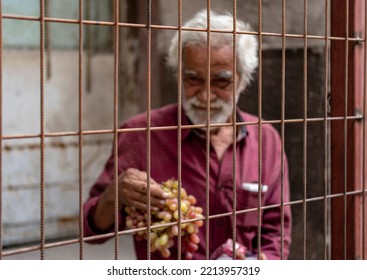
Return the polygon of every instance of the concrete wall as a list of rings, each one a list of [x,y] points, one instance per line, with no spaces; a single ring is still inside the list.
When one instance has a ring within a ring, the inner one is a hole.
[[[282,0],[263,0],[262,10],[263,14],[263,32],[272,32],[281,33],[282,29]],[[303,0],[293,0],[291,1],[286,1],[286,13],[285,17],[286,21],[286,33],[293,34],[304,34],[304,23]],[[324,35],[324,23],[325,5],[324,1],[316,0],[309,0],[307,12],[308,30],[308,35]],[[237,16],[238,18],[251,24],[253,30],[258,31],[258,0],[252,0],[250,1],[237,1]],[[178,25],[177,7],[177,1],[165,0],[160,0],[162,12],[161,10],[163,24],[174,25]],[[197,11],[207,8],[207,0],[189,0],[187,1],[182,1],[183,19],[184,22],[194,15]],[[229,0],[225,1],[221,0],[211,0],[211,9],[217,11],[227,11],[232,13],[233,9],[233,1]],[[264,48],[281,48],[281,42],[278,37],[264,36],[263,38]],[[303,47],[303,40],[297,39],[287,39],[287,47]],[[310,40],[309,45],[322,45],[323,41]]]
[[[3,141],[3,238],[4,245],[8,245],[38,240],[40,229],[40,141],[37,137],[33,139],[9,140]],[[79,211],[78,198],[78,182],[79,178],[78,153],[78,137],[54,137],[46,139],[45,152],[45,165],[46,203],[45,207],[46,219],[46,237],[50,239],[73,235],[78,232],[78,223],[77,219]],[[3,55],[3,134],[7,136],[16,135],[32,134],[36,135],[40,133],[40,97],[39,52],[31,50],[4,50]],[[45,84],[45,126],[46,132],[76,132],[78,128],[78,53],[74,51],[52,51],[52,76]],[[93,84],[91,92],[84,92],[83,125],[84,130],[108,129],[113,127],[113,58],[111,54],[99,54],[92,58],[92,74]],[[86,196],[89,188],[98,175],[105,161],[111,150],[111,135],[106,135],[84,136],[83,161],[84,192]]]
[[[31,134],[36,135],[40,133],[40,26],[40,22],[4,19],[3,24],[3,102],[3,134],[7,136]],[[36,241],[40,239],[40,140],[36,138],[17,140],[3,140],[3,213],[3,242],[5,246]],[[51,76],[45,82],[45,132],[76,132],[78,128],[78,53],[76,49],[79,44],[79,26],[74,24],[48,23],[51,52],[47,59]],[[46,222],[45,227],[47,240],[78,234],[79,198],[79,176],[78,137],[52,137],[45,140],[45,193],[46,199],[45,210]],[[100,50],[111,50],[111,27],[87,26],[84,34],[85,46],[90,41],[94,49],[90,68],[87,65],[87,51],[84,57],[84,72],[83,129],[88,130],[113,128],[113,54],[109,53],[96,52]],[[84,185],[83,192],[86,197],[92,184],[95,180],[111,150],[111,135],[106,135],[84,136],[83,181]],[[47,2],[46,16],[56,18],[79,19],[79,2],[72,0],[52,0]],[[37,17],[41,14],[38,0],[22,1],[18,0],[4,0],[2,13]],[[85,2],[84,18],[96,20],[111,21],[111,0],[103,1],[92,0],[89,7]],[[91,79],[87,80],[87,73],[91,68]],[[91,91],[86,90],[90,85]]]

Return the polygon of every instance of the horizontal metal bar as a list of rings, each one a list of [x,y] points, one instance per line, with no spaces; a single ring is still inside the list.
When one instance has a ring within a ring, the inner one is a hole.
[[[274,120],[262,120],[261,123],[262,125],[267,124],[281,124],[282,122],[287,123],[293,123],[316,122],[334,121],[349,120],[363,120],[363,115],[356,115],[354,116],[349,116],[345,118],[344,116],[336,117],[328,117],[326,118],[322,117],[318,118],[298,119]],[[83,135],[114,134],[114,129],[108,129],[104,130],[86,130],[81,132],[73,131],[65,132],[61,132],[45,133],[44,137],[48,138],[70,136],[79,136],[80,132]],[[34,138],[41,138],[40,134],[20,134],[16,135],[4,135],[1,140],[29,139]],[[118,133],[137,132],[144,132],[148,129],[143,127],[136,128],[128,128],[118,129]],[[152,131],[177,130],[179,126],[165,126],[161,127],[151,127],[150,130]],[[197,125],[182,125],[181,128],[184,129],[205,128],[208,126],[205,124],[199,124]],[[260,122],[237,122],[236,124],[237,126],[248,125],[258,125]],[[233,123],[223,123],[219,124],[210,124],[210,127],[218,127],[233,126]]]
[[[321,196],[293,201],[287,202],[282,205],[286,206],[291,206],[306,203],[325,200],[326,199],[330,199],[347,196],[367,194],[367,188],[364,188],[364,190],[352,191],[344,193],[333,194],[325,196]],[[3,251],[3,257],[19,254],[40,250],[41,246],[39,245],[30,246],[21,248],[7,250]],[[43,248],[46,249],[79,243],[81,239],[77,238],[62,241],[46,243]],[[83,241],[90,241],[97,240],[103,238],[107,238],[115,236],[115,232],[114,232],[101,235],[88,237],[83,238]],[[118,232],[119,236],[133,233],[139,231],[148,229],[145,227],[136,229],[124,230]],[[233,212],[220,213],[222,214],[210,215],[208,218],[212,220],[233,215]],[[236,211],[236,215],[239,215],[251,212],[257,211],[259,208],[250,208],[252,209],[240,210]],[[274,204],[270,205],[261,207],[261,210],[264,210],[281,207],[281,204]],[[177,224],[177,222],[172,222],[162,225],[150,226],[151,229],[162,227],[171,226]],[[202,218],[198,218],[187,220],[180,221],[182,223],[187,223],[207,219],[204,217]]]
[[[292,38],[324,40],[326,39],[331,41],[334,40],[340,40],[344,41],[347,40],[353,42],[364,42],[364,38],[356,38],[352,37],[348,38],[342,37],[338,37],[318,35],[291,34],[286,34],[270,32],[261,32],[261,36],[270,37],[283,37]],[[114,22],[104,21],[84,20],[80,22],[78,19],[70,19],[60,18],[44,17],[45,22],[57,23],[74,24],[93,25],[104,26],[108,26],[112,27],[116,24]],[[10,14],[3,14],[3,19],[17,20],[34,21],[40,21],[40,18],[36,16],[29,16]],[[146,24],[130,23],[118,23],[119,27],[142,28],[146,28],[149,26]],[[179,30],[179,27],[175,26],[163,25],[150,25],[149,27],[153,29],[172,30]],[[206,32],[209,30],[202,28],[198,28],[180,27],[180,30],[185,31],[189,31]],[[222,30],[210,29],[210,32],[215,33],[228,33],[233,34],[233,31],[229,30]],[[258,35],[258,32],[252,31],[243,32],[237,30],[236,34],[241,34]]]

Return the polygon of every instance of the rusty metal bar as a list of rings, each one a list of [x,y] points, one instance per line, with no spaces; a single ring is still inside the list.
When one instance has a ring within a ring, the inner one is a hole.
[[[2,140],[27,139],[35,138],[39,138],[41,134],[18,134],[16,135],[5,135]],[[69,136],[78,136],[80,132],[76,131],[72,131],[68,132],[63,132],[45,133],[44,136],[46,138],[58,137]],[[317,118],[310,118],[306,120],[302,119],[285,119],[284,124],[291,123],[316,122],[322,122],[326,120],[322,117]],[[84,130],[82,135],[90,135],[111,134],[115,133],[113,129],[106,129],[104,130]],[[122,128],[118,129],[118,133],[131,132],[142,132],[146,131],[146,128]],[[168,130],[177,130],[178,126],[165,126],[161,127],[151,127],[151,131]],[[206,128],[205,124],[198,124],[196,125],[182,125],[182,129]],[[354,120],[358,121],[363,120],[363,115],[358,114],[354,116],[348,116],[346,120]],[[262,120],[262,124],[280,124],[282,120]],[[236,124],[237,126],[248,125],[258,125],[258,122],[237,122]],[[327,117],[326,119],[328,121],[333,121],[344,120],[344,117]],[[220,124],[211,124],[211,127],[231,126],[231,123],[222,123]]]
[[[45,130],[45,23],[44,19],[45,13],[45,0],[40,0],[40,148],[40,187],[40,223],[40,257],[42,261],[44,259],[45,241],[45,136],[44,138]]]
[[[182,27],[183,23],[182,10],[182,1],[178,0],[178,51],[177,55],[178,63],[177,75],[178,79],[177,78],[178,94],[177,100],[178,106],[177,123],[178,125],[177,130],[178,136],[177,134],[178,147],[177,145],[178,153],[178,191],[177,195],[178,207],[178,219],[177,224],[178,230],[177,259],[181,258],[182,243],[181,240],[182,233],[181,228],[181,201],[182,175],[182,115],[182,66],[183,68],[182,61],[182,57],[183,53],[182,48]]]
[[[348,174],[347,170],[348,166],[347,160],[348,154],[348,126],[346,118],[348,114],[348,91],[349,73],[348,69],[349,65],[349,45],[348,41],[349,33],[349,0],[346,0],[345,3],[345,39],[345,57],[344,80],[345,78],[344,87],[344,114],[345,118],[344,123],[344,195],[347,190],[347,184]],[[344,259],[347,259],[347,204],[346,197],[345,194],[343,199],[344,205],[343,218],[344,216],[344,224],[343,228],[344,234],[343,236],[344,240],[344,250],[343,248],[344,255]]]
[[[301,34],[290,34],[288,33],[283,35],[279,33],[269,32],[262,32],[262,36],[269,37],[277,37],[281,38],[283,36],[287,38],[296,38],[303,39],[305,35]],[[40,20],[39,17],[31,16],[14,15],[10,14],[4,14],[3,19],[19,20],[38,21]],[[45,17],[45,22],[50,22],[70,24],[79,24],[79,20]],[[113,26],[115,26],[113,22],[100,21],[90,20],[83,20],[83,25]],[[119,27],[145,28],[146,28],[146,24],[127,23],[123,23],[119,22]],[[152,23],[151,27],[152,29],[173,30],[178,30],[177,26],[161,25],[153,25]],[[190,31],[207,32],[207,29],[200,28],[182,27],[182,31]],[[307,38],[310,39],[325,40],[325,36],[315,35],[308,35]],[[345,37],[329,36],[328,39],[336,41],[345,41]],[[258,32],[244,31],[237,31],[238,34],[258,35]],[[232,33],[228,30],[220,30],[212,29],[211,32],[214,33]],[[348,38],[348,41],[355,42],[363,42],[363,40],[358,38]]]
[[[286,87],[286,37],[284,36],[286,32],[286,0],[282,0],[282,61],[281,90],[281,168],[281,227],[281,250],[280,255],[281,259],[284,259],[284,214],[285,216],[284,209],[284,189],[285,179],[284,175],[285,165],[285,160],[284,156],[285,152],[285,124],[284,120],[286,119],[285,115]],[[259,188],[259,198],[261,191]]]
[[[84,259],[84,248],[83,244],[84,228],[84,222],[83,220],[84,216],[83,205],[84,201],[83,194],[83,132],[82,134],[83,128],[83,81],[84,83],[83,74],[83,65],[84,61],[83,56],[83,45],[84,33],[82,21],[84,16],[84,9],[83,0],[79,0],[79,21],[80,19],[79,29],[79,85],[78,83],[79,89],[78,119],[79,131],[79,138],[78,136],[79,144],[79,235],[80,243],[79,249],[80,259]]]
[[[147,246],[147,259],[150,260],[151,258],[150,242],[151,240],[150,236],[151,214],[151,195],[150,191],[151,165],[151,106],[152,108],[151,101],[151,57],[152,35],[151,23],[152,19],[152,5],[151,0],[148,0],[147,5],[147,40],[146,44],[147,50],[146,49],[147,55],[146,57],[147,61],[147,94],[146,98],[147,106],[147,110],[146,114],[147,120],[147,127],[146,134],[147,140],[146,147],[147,157],[146,161],[147,169],[146,168],[147,176],[147,201],[148,211],[147,209],[148,217],[148,223]]]
[[[52,71],[51,68],[51,44],[50,27],[50,23],[45,23],[45,42],[46,62],[46,76],[48,80],[49,78],[50,80]],[[51,2],[47,1],[45,3],[45,17],[47,17],[50,13],[50,3]]]
[[[113,148],[114,160],[114,187],[115,191],[114,212],[114,231],[115,259],[118,260],[119,256],[119,237],[118,233],[119,229],[119,204],[118,173],[118,126],[119,128],[118,119],[118,101],[119,81],[118,77],[119,71],[119,17],[119,0],[114,0],[114,115],[113,128],[114,134]]]
[[[308,117],[308,51],[307,49],[308,45],[307,36],[308,30],[307,26],[308,22],[308,1],[304,0],[304,60],[303,64],[304,84],[304,93],[303,91],[304,99],[304,117],[305,121]],[[307,143],[308,127],[306,120],[303,124],[303,199],[305,200],[307,197],[307,155],[308,147]],[[305,261],[307,258],[307,206],[306,201],[303,205],[303,241],[304,253],[303,257]]]
[[[210,212],[210,181],[209,183],[210,175],[210,116],[210,93],[211,89],[210,76],[211,47],[211,28],[210,19],[211,1],[209,0],[207,2],[207,63],[207,82],[206,86],[207,90],[207,101],[206,108],[207,106],[206,127],[206,198],[205,202],[206,214],[206,221],[205,219],[206,231],[205,239],[206,247],[206,259],[210,259],[210,249],[209,251],[210,243],[210,222],[209,218]]]
[[[329,32],[329,0],[325,0],[325,15],[324,32],[325,36],[324,49],[325,55],[324,78],[325,83],[324,85],[325,89],[324,90],[324,160],[325,164],[324,169],[324,198],[323,202],[324,212],[324,257],[325,260],[330,258],[329,254],[328,245],[326,241],[329,236],[329,222],[330,218],[329,213],[330,203],[326,196],[330,193],[329,174],[329,151],[330,147],[329,138],[329,130],[328,113],[329,109],[328,107],[329,85],[329,38],[328,40]]]
[[[258,61],[258,120],[258,182],[258,218],[257,241],[257,250],[258,254],[257,258],[260,259],[261,249],[261,227],[262,219],[260,210],[262,205],[261,205],[262,171],[262,125],[263,123],[262,116],[263,106],[262,108],[263,96],[263,86],[262,88],[263,80],[263,56],[262,58],[263,44],[262,40],[263,38],[263,22],[262,5],[262,1],[258,0]]]
[[[87,26],[86,33],[86,46],[87,50],[86,67],[86,90],[89,94],[91,92],[92,76],[91,78],[92,72],[92,67],[91,63],[93,52],[93,45],[92,26]],[[91,19],[91,8],[92,10],[91,0],[87,0],[86,3],[86,15],[87,19]],[[80,19],[81,22],[84,19]]]
[[[2,176],[3,172],[2,168],[3,148],[2,150],[3,142],[3,128],[2,130],[3,124],[2,126],[3,120],[3,87],[2,88],[3,82],[2,76],[3,70],[3,66],[2,59],[3,53],[2,34],[2,30],[3,26],[2,21],[2,0],[0,0],[0,260],[2,260],[3,252],[3,217],[2,219],[3,211],[3,189]]]
[[[3,254],[3,256],[7,256],[35,251],[40,250],[40,245],[34,245],[21,248],[6,250]],[[53,248],[62,246],[67,245],[75,244],[80,242],[79,238],[75,238],[57,242],[52,242],[45,244],[45,249]],[[99,239],[104,238],[113,237],[115,233],[108,233],[106,234],[84,238],[84,241],[90,241]],[[211,215],[208,217],[210,220],[224,217],[232,216],[232,212],[227,212],[225,213]],[[305,200],[301,199],[302,200],[295,200],[288,202],[284,203],[284,206],[299,205],[303,204]],[[243,210],[237,211],[237,215],[258,211],[258,208],[250,208]],[[141,228],[135,229],[119,231],[119,235],[131,234],[141,230]],[[318,197],[309,198],[305,201],[309,202],[322,201],[326,198],[324,196],[320,196]],[[279,208],[282,204],[274,204],[261,207],[263,210],[268,209]],[[200,220],[206,219],[206,217],[202,218],[198,218],[186,220],[181,221],[184,223],[188,223]],[[360,191],[347,192],[347,196],[352,196],[364,193]],[[327,198],[328,199],[339,197],[341,197],[345,194],[340,194],[329,195]],[[173,222],[163,225],[166,226],[175,225],[177,222]],[[151,229],[162,227],[162,225],[156,225],[151,227]]]
[[[236,166],[236,156],[237,144],[236,139],[237,133],[236,118],[237,120],[236,107],[237,100],[236,95],[236,78],[237,64],[236,62],[237,58],[236,54],[237,44],[236,32],[237,28],[237,1],[233,0],[233,47],[233,71],[232,69],[233,75],[233,96],[232,105],[233,109],[232,114],[232,125],[233,123],[232,130],[232,151],[233,154],[232,161],[233,166],[232,175],[233,203],[232,208],[233,231],[232,235],[233,243],[232,252],[236,252],[236,245],[237,233],[236,228],[237,228],[236,224],[237,216],[236,218],[237,202],[237,194],[236,175],[237,171]],[[236,255],[233,253],[233,259],[236,260]]]

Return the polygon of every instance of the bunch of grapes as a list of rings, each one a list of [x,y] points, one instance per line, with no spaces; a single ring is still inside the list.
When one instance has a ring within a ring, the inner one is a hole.
[[[173,225],[165,226],[163,225],[165,224],[179,221],[178,198],[178,182],[172,179],[171,179],[161,184],[161,188],[166,191],[169,195],[164,206],[157,211],[151,211],[151,226],[162,225],[159,227],[151,229],[150,236],[150,246],[151,252],[159,251],[164,258],[169,258],[171,254],[170,248],[174,246],[175,240],[179,234],[178,223]],[[200,219],[193,222],[180,223],[183,249],[185,259],[192,259],[194,252],[198,250],[198,245],[200,241],[198,234],[199,228],[203,226],[203,220]],[[202,214],[203,210],[201,207],[195,206],[196,202],[196,198],[192,195],[188,195],[185,189],[181,187],[181,220],[185,220],[203,218]],[[126,221],[126,228],[131,229],[146,227],[148,222],[148,218],[146,213],[132,207],[124,207],[127,214]],[[147,230],[142,230],[135,233],[135,239],[140,240],[147,239]]]

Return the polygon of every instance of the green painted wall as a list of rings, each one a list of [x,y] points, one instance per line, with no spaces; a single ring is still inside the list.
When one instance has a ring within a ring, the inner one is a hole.
[[[11,48],[38,48],[40,39],[40,23],[35,21],[3,19],[3,41],[4,47]],[[49,23],[51,45],[55,48],[77,48],[79,43],[79,27],[77,24],[55,23]],[[40,14],[40,0],[3,0],[3,14],[7,14],[38,17]],[[79,0],[48,0],[49,11],[46,15],[53,18],[79,19]],[[111,0],[84,0],[84,18],[88,20],[87,3],[90,2],[90,19],[94,20],[111,21],[112,17],[112,4]],[[95,48],[102,49],[111,49],[111,40],[112,28],[101,26],[86,26],[84,30],[84,42],[87,42],[87,30],[89,29]]]

